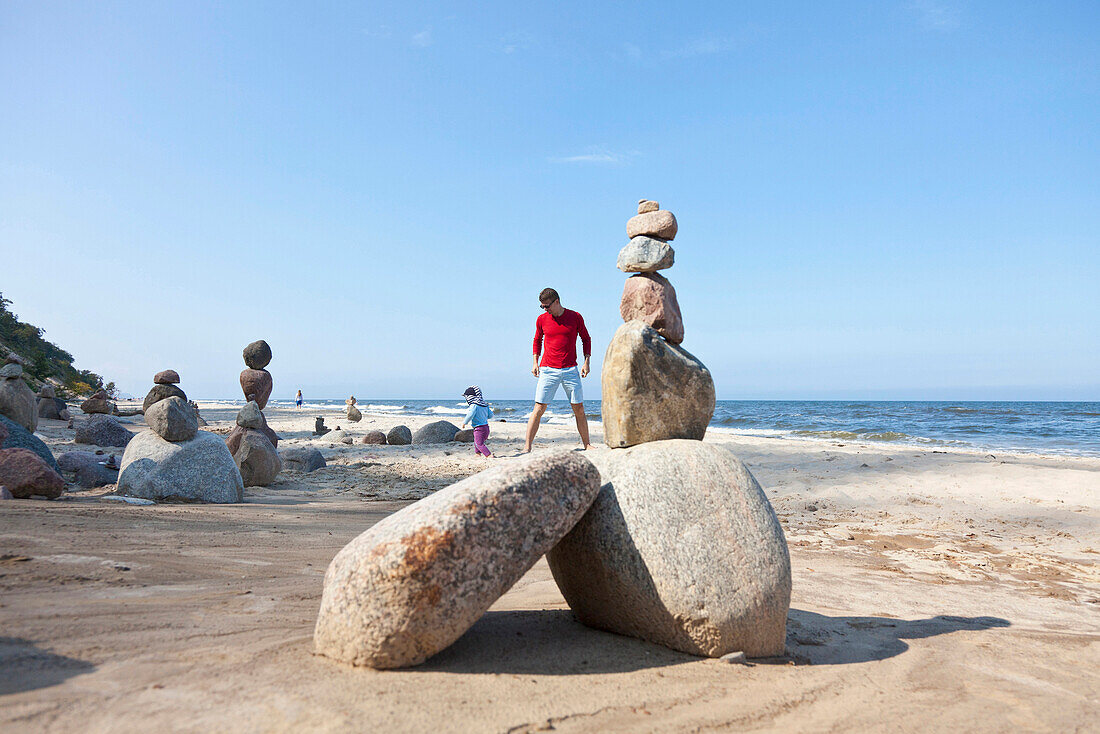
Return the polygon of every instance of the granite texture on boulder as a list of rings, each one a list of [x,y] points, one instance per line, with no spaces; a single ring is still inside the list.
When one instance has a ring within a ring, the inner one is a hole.
[[[309,473],[326,466],[326,462],[320,451],[314,448],[290,448],[279,452],[285,469]]]
[[[453,441],[463,443],[472,443],[474,440],[474,432],[472,428],[467,429],[461,429],[454,435]]]
[[[272,353],[269,345],[263,340],[258,340],[246,346],[243,351],[243,357],[246,364],[250,369],[261,370],[265,368],[270,362],[272,358]]]
[[[640,321],[631,321],[620,326],[608,345],[601,374],[602,402],[601,409],[606,444],[615,449],[651,441],[678,438],[702,440],[715,408],[715,389],[710,372],[699,360],[681,347],[667,342],[651,327]]]
[[[387,441],[386,434],[379,430],[370,430],[362,437],[361,442],[363,444],[386,445]]]
[[[186,394],[178,386],[171,384],[155,384],[147,394],[143,402],[142,411],[147,411],[155,403],[170,397],[177,397],[185,401],[187,400]]]
[[[627,234],[630,239],[639,236],[655,237],[667,241],[673,240],[677,234],[678,226],[675,216],[669,210],[657,210],[638,214],[627,221]]]
[[[3,415],[0,415],[0,449],[19,448],[30,450],[38,456],[54,471],[60,472],[58,464],[51,451],[42,440],[28,431],[21,425]]]
[[[447,443],[453,441],[455,434],[459,431],[459,427],[445,420],[441,420],[424,425],[413,434],[412,441],[415,444],[430,444]]]
[[[35,494],[53,499],[64,493],[65,482],[59,473],[34,452],[24,448],[0,448],[0,486],[4,486],[16,498],[28,498]]]
[[[670,268],[674,265],[675,253],[673,249],[668,243],[658,239],[644,236],[639,236],[633,238],[619,253],[617,261],[617,268],[624,272],[638,272],[647,273]]]
[[[671,344],[680,344],[684,338],[684,326],[675,290],[669,281],[658,273],[643,273],[627,278],[625,283],[620,306],[620,313],[625,323],[634,320],[642,321],[654,329]]]
[[[240,384],[246,400],[255,401],[261,410],[265,408],[273,388],[273,381],[270,373],[262,369],[244,369],[240,375]]]
[[[145,414],[145,419],[148,426],[160,436],[166,440],[175,442],[188,440],[194,436],[198,429],[197,417],[189,403],[178,397],[174,396],[154,403]]]
[[[127,429],[113,416],[105,415],[92,415],[91,417],[78,423],[75,428],[75,443],[88,444],[109,447],[125,447],[135,435]]]
[[[600,493],[587,513],[547,556],[555,580],[578,620],[589,626],[639,638],[692,654],[716,657],[740,650],[750,657],[783,655],[791,586],[791,568],[784,533],[765,494],[745,465],[726,449],[697,441],[671,439],[594,455],[603,482]]]
[[[388,516],[345,546],[336,556],[326,572],[320,610],[314,634],[315,649],[319,653],[344,662],[378,668],[393,668],[417,665],[454,642],[549,549],[577,522],[599,490],[599,475],[592,463],[574,452],[554,451],[515,459],[458,482]]]
[[[411,431],[407,426],[399,425],[392,428],[386,435],[388,445],[410,445],[414,439]]]
[[[158,501],[225,503],[241,502],[243,498],[243,481],[233,458],[222,439],[216,434],[200,431],[190,440],[179,442],[166,441],[150,429],[138,434],[128,445],[122,459],[116,493]]]
[[[175,370],[169,369],[156,373],[153,380],[155,384],[169,385],[173,384],[177,384],[181,381],[179,375]]]
[[[16,422],[32,433],[37,429],[38,419],[38,402],[34,392],[27,385],[21,377],[22,369],[18,364],[7,364],[3,369],[17,374],[0,379],[0,414],[5,416]]]
[[[255,429],[245,429],[237,448],[233,454],[233,458],[240,472],[244,486],[265,486],[272,483],[282,469],[282,462],[275,448],[263,433]]]

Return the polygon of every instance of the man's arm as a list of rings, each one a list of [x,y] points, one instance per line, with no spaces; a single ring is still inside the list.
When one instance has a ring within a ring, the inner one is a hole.
[[[582,316],[578,312],[579,326],[579,333],[582,343],[582,349],[584,360],[580,372],[582,378],[587,376],[590,372],[591,338],[587,330]]]
[[[532,375],[539,376],[539,361],[543,343],[543,335],[541,317],[536,320],[536,330],[533,342],[533,362]]]

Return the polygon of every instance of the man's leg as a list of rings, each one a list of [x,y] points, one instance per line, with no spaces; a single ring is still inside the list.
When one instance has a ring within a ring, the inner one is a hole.
[[[536,402],[527,426],[524,453],[531,451],[533,441],[537,433],[540,423],[541,418],[545,412],[548,404]]]
[[[573,403],[571,406],[574,413],[577,428],[585,450],[591,449],[588,424],[583,403]]]

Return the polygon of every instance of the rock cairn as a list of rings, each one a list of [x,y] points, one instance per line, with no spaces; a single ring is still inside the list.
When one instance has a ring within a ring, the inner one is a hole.
[[[710,372],[699,360],[679,346],[684,338],[684,326],[675,290],[669,280],[656,271],[673,267],[675,254],[670,244],[677,234],[678,224],[672,212],[660,209],[657,201],[642,199],[638,205],[638,213],[627,222],[628,244],[618,253],[617,268],[632,275],[626,280],[619,311],[624,322],[609,343],[601,379],[603,396],[602,409],[606,443],[613,448],[621,448],[649,441],[677,438],[702,439],[715,407],[715,392]]]
[[[56,420],[68,420],[72,417],[64,400],[57,398],[55,388],[48,383],[43,385],[38,394],[38,417],[43,419]]]
[[[347,407],[346,416],[347,414],[347,419],[353,422],[359,422],[362,418],[362,414],[356,406],[356,398],[352,394],[345,402]]]
[[[0,415],[4,415],[17,423],[32,433],[37,429],[38,419],[38,408],[34,393],[23,379],[23,367],[13,358],[9,357],[7,362],[0,369]]]
[[[109,399],[105,390],[98,390],[81,403],[80,407],[82,412],[89,415],[118,415],[117,405]]]
[[[143,411],[148,411],[153,404],[171,397],[177,397],[187,402],[187,397],[183,390],[178,387],[180,376],[175,370],[168,369],[157,373],[153,379],[154,385],[148,393],[143,402]]]
[[[240,374],[240,383],[247,402],[254,403],[259,414],[259,426],[255,429],[246,428],[240,424],[238,415],[238,423],[226,437],[226,442],[231,452],[235,454],[245,430],[259,430],[268,440],[274,449],[278,448],[279,437],[268,425],[262,411],[265,407],[272,391],[273,383],[270,373],[265,369],[272,359],[272,352],[265,340],[258,340],[247,345],[242,352],[246,367]],[[247,404],[241,413],[248,409]]]

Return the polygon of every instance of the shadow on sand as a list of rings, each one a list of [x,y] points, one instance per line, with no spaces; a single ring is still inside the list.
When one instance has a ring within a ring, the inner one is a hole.
[[[96,667],[89,662],[57,655],[41,649],[32,641],[20,638],[0,637],[0,696],[34,690],[57,685],[71,677],[93,671]]]
[[[489,611],[455,643],[416,669],[465,674],[495,674],[564,675],[618,673],[689,663],[701,658],[640,640],[586,627],[575,621],[570,610]],[[851,664],[886,659],[908,651],[908,641],[961,631],[978,631],[1011,626],[1009,621],[993,617],[958,617],[942,615],[926,619],[906,620],[884,617],[833,617],[791,608],[788,618],[786,657],[761,659],[756,662],[825,665]]]

